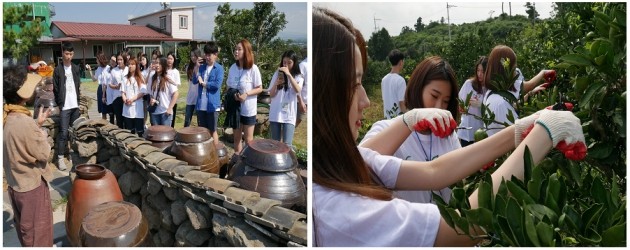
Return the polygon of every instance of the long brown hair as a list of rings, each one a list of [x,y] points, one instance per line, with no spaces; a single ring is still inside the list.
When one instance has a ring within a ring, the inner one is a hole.
[[[158,61],[161,67],[161,72],[155,72],[152,78],[151,90],[156,93],[156,91],[159,86],[160,91],[165,91],[166,89],[167,81],[168,77],[167,72],[167,59],[164,57],[160,56],[159,58],[158,56]],[[158,84],[155,84],[159,76],[159,80],[160,80]]]
[[[143,82],[144,84],[144,80],[140,69],[140,66],[137,59],[135,57],[131,57],[128,62],[129,65],[133,64],[132,63],[136,65],[135,70],[136,71],[129,71],[127,77],[129,79],[132,77],[134,77],[137,83],[137,86],[140,87]]]
[[[481,65],[485,75],[486,68],[487,70],[488,58],[485,56],[481,56],[477,61],[473,69],[474,75],[468,79],[471,80],[473,89],[478,93],[481,94],[483,91],[483,87],[481,82],[479,78],[478,79],[477,70],[478,66]]]
[[[238,61],[237,60],[236,64],[244,69],[249,69],[253,67],[254,61],[253,51],[251,43],[246,39],[242,39],[239,43],[242,45],[243,49],[243,56],[242,61],[244,62]]]
[[[517,66],[517,59],[516,55],[513,50],[509,47],[505,45],[496,45],[492,50],[489,56],[488,60],[488,64],[485,75],[484,80],[488,89],[494,91],[498,90],[493,86],[492,81],[493,76],[497,76],[499,74],[505,74],[505,70],[501,62],[501,58],[506,58],[510,60],[510,69],[515,69]],[[511,91],[515,91],[516,89],[513,83],[510,88]]]
[[[321,8],[313,8],[313,68],[319,69],[313,72],[313,79],[316,85],[313,95],[315,105],[313,117],[320,117],[313,121],[314,125],[313,138],[313,182],[326,187],[340,191],[349,192],[380,200],[392,200],[392,192],[372,180],[368,167],[358,150],[350,129],[348,116],[356,86],[355,68],[355,56],[362,56],[364,69],[367,56],[364,39],[348,20],[331,11]],[[362,55],[354,55],[355,45],[361,50]]]
[[[458,108],[458,87],[456,77],[453,69],[447,61],[438,56],[433,56],[425,59],[416,66],[409,80],[405,93],[405,104],[408,109],[420,108],[424,108],[423,97],[422,93],[428,83],[434,80],[444,80],[448,82],[451,88],[450,94],[451,96],[447,106],[447,110],[450,111],[454,119],[458,120],[459,113]]]

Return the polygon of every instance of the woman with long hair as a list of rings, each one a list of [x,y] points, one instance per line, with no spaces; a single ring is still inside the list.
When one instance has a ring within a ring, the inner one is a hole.
[[[115,116],[116,120],[116,125],[120,128],[125,128],[122,113],[123,106],[123,102],[120,89],[123,83],[124,83],[125,77],[128,73],[127,61],[127,57],[120,51],[116,56],[117,66],[110,70],[111,78],[110,82],[108,86],[107,99],[108,105],[110,105],[111,109]]]
[[[170,126],[174,117],[173,112],[174,106],[179,94],[177,87],[173,84],[169,83],[170,79],[167,73],[167,59],[161,56],[158,61],[155,72],[152,77],[149,78],[148,89],[151,96],[149,105],[154,107],[152,112],[150,112],[152,125],[163,125]]]
[[[95,72],[92,76],[93,81],[97,81],[99,85],[97,91],[97,106],[98,112],[102,114],[102,119],[107,119],[107,115],[108,111],[107,110],[106,99],[104,95],[106,93],[106,89],[107,83],[111,82],[111,76],[109,72],[109,62],[107,57],[103,51],[99,51],[96,57],[99,66]]]
[[[404,98],[405,107],[410,109],[425,108],[435,108],[448,111],[456,121],[458,116],[458,101],[456,97],[458,88],[454,70],[447,61],[437,56],[433,56],[425,59],[418,64],[413,71],[406,88]],[[393,125],[396,121],[392,119],[386,119],[374,123],[360,144],[361,147],[369,148],[383,155],[391,155],[404,160],[421,161],[430,161],[461,147],[455,132],[444,137],[439,137],[427,132],[413,132],[401,143],[394,143],[401,146],[395,148],[393,144],[382,143],[383,140],[390,140],[387,134],[381,132]],[[394,196],[411,202],[434,203],[431,193],[436,193],[446,201],[450,200],[451,192],[449,186],[439,190],[415,191],[396,191]]]
[[[184,127],[190,126],[192,118],[194,114],[197,102],[198,92],[197,77],[200,65],[203,59],[199,48],[195,48],[194,50],[190,52],[190,60],[186,67],[186,73],[188,80],[188,84],[189,86],[186,99],[186,107],[185,112]]]
[[[487,89],[485,85],[484,76],[488,61],[487,57],[481,56],[477,61],[475,65],[475,75],[466,80],[459,91],[458,97],[460,101],[465,102],[469,94],[470,96],[469,104],[467,102],[467,112],[462,114],[459,127],[470,127],[470,129],[461,129],[457,132],[462,148],[475,142],[474,133],[479,129],[483,127],[483,122],[477,117],[481,117],[481,106],[484,95]]]
[[[361,83],[367,57],[364,39],[348,20],[329,10],[314,7],[313,16],[313,69],[313,98],[315,104],[313,108],[313,214],[314,238],[316,246],[473,246],[479,241],[458,233],[445,222],[435,204],[413,203],[394,197],[392,190],[423,190],[442,189],[477,171],[482,165],[515,149],[513,154],[493,173],[493,193],[497,192],[501,179],[523,178],[523,155],[526,145],[530,150],[535,163],[541,161],[548,152],[561,141],[571,144],[583,144],[584,140],[579,119],[566,111],[544,111],[520,120],[496,135],[467,147],[450,152],[434,160],[426,162],[408,161],[394,157],[382,155],[373,150],[356,146],[355,142],[358,137],[363,117],[362,111],[369,106],[370,102]],[[413,132],[430,132],[439,137],[449,136],[456,125],[450,112],[442,109],[427,108],[411,110],[395,119],[392,124],[381,132],[388,137],[380,143],[396,148]],[[471,208],[478,208],[477,190],[469,198]]]
[[[484,77],[488,91],[484,94],[483,104],[488,106],[488,110],[495,114],[495,121],[488,126],[487,131],[489,136],[493,135],[505,127],[505,124],[513,124],[508,118],[510,113],[513,115],[514,119],[518,119],[519,115],[512,103],[502,96],[496,93],[499,89],[492,83],[500,75],[506,75],[506,70],[513,71],[517,79],[513,84],[509,86],[508,91],[517,99],[521,97],[521,88],[524,93],[528,93],[541,83],[541,80],[549,78],[548,75],[553,74],[555,77],[555,71],[551,70],[542,70],[533,78],[527,81],[525,80],[523,75],[517,67],[517,56],[513,50],[509,47],[504,45],[498,45],[493,48],[488,57],[488,62]],[[507,69],[504,66],[504,62],[508,65]],[[535,91],[540,91],[540,88]]]
[[[129,61],[129,71],[121,88],[123,104],[123,114],[125,127],[140,136],[142,136],[144,132],[144,110],[143,97],[148,91],[137,60],[132,57]]]
[[[233,128],[234,134],[234,144],[235,154],[239,155],[243,148],[242,143],[243,136],[246,144],[253,140],[254,127],[256,123],[257,107],[257,95],[262,92],[262,81],[260,72],[257,65],[254,62],[254,57],[251,43],[247,39],[243,39],[234,47],[234,57],[236,61],[229,69],[227,84],[229,89],[226,93],[226,105],[227,115],[224,126]]]
[[[270,108],[269,116],[271,135],[272,139],[283,142],[291,147],[296,123],[298,107],[298,96],[301,92],[304,79],[300,70],[296,53],[292,49],[283,53],[277,70],[272,77],[268,90],[272,98]]]
[[[167,73],[169,77],[169,79],[168,83],[172,84],[178,87],[181,85],[181,81],[180,74],[179,70],[175,67],[175,63],[176,59],[174,52],[170,51],[172,52],[167,53],[166,60],[167,58]],[[177,111],[177,104],[176,102],[173,108],[173,118],[171,123],[170,126],[174,128],[176,115]]]

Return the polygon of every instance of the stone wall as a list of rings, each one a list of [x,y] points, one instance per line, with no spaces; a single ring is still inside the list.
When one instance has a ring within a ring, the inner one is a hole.
[[[83,163],[100,163],[113,172],[117,179],[125,200],[137,205],[148,220],[151,235],[155,245],[163,247],[208,247],[299,246],[307,246],[307,229],[306,215],[280,206],[280,201],[262,198],[259,193],[240,189],[237,183],[219,178],[218,175],[199,171],[199,167],[190,165],[162,152],[148,141],[101,119],[90,120],[82,119],[73,125],[71,139],[73,147],[72,157],[75,165]]]

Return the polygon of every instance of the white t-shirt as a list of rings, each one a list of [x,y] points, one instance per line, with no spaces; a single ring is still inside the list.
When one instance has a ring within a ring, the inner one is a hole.
[[[109,72],[109,70],[110,66],[108,65],[104,67],[99,66],[96,70],[95,73],[95,75],[96,77],[99,85],[101,85],[105,83],[109,83],[110,81],[111,76]]]
[[[304,80],[300,94],[305,105],[306,104],[307,106],[308,102],[308,67],[310,64],[307,56],[301,63],[300,61],[299,67]]]
[[[176,69],[175,68],[167,70],[167,74],[170,79],[173,80],[173,83],[170,83],[176,85],[178,88],[181,84],[181,80],[179,71]]]
[[[76,87],[74,82],[74,78],[72,72],[72,67],[70,66],[68,67],[64,66],[64,73],[66,78],[65,87],[66,92],[65,94],[65,98],[64,105],[62,109],[63,110],[67,110],[75,108],[78,108],[78,100],[76,92]]]
[[[200,99],[201,103],[199,106],[200,107],[199,110],[202,111],[207,111],[207,105],[208,101],[207,92],[207,88],[202,87],[201,100]],[[214,66],[214,64],[210,66],[205,66],[207,67],[202,78],[205,83],[207,83],[211,72]],[[199,70],[198,74],[202,73]]]
[[[252,68],[246,69],[238,68],[234,63],[230,68],[227,81],[228,87],[238,89],[240,94],[242,94],[257,87],[262,86],[262,81],[260,72],[256,64],[253,64]],[[257,113],[257,95],[251,95],[246,98],[244,102],[241,102],[241,108],[240,115],[247,117],[255,116]]]
[[[488,111],[495,113],[495,121],[504,122],[511,125],[512,123],[506,118],[510,110],[514,116],[514,120],[518,119],[518,115],[512,104],[507,102],[504,98],[497,94],[491,94],[491,91],[487,91],[484,96],[484,104],[488,106]],[[520,98],[520,93],[522,86],[524,82],[524,77],[520,69],[516,68],[516,72],[518,77],[514,84],[515,91],[509,91],[516,99]],[[506,127],[497,123],[493,122],[488,127],[489,130],[487,132],[488,136],[492,136]]]
[[[115,67],[110,71],[111,76],[110,83],[113,85],[118,85],[124,82],[126,78],[126,76],[128,72],[128,67],[123,68],[125,69],[120,69],[120,67]],[[108,87],[107,90],[107,97],[106,95],[107,103],[108,105],[112,104],[115,99],[121,96],[121,92],[120,89],[115,89]]]
[[[442,139],[434,135],[425,135],[414,132],[408,137],[396,151],[393,156],[404,160],[423,161],[432,160],[451,151],[461,148],[460,142],[454,133],[447,137]],[[395,191],[395,196],[402,199],[412,202],[423,203],[435,203],[432,198],[431,191]],[[380,133],[392,124],[395,121],[390,119],[379,121],[373,124],[371,128],[366,134],[361,142],[361,144]],[[450,199],[451,191],[448,187],[441,190],[433,191],[442,197],[447,203]]]
[[[159,102],[158,106],[153,114],[161,114],[165,113],[170,105],[173,94],[178,91],[177,85],[171,84],[166,83],[166,89],[162,89],[156,88],[156,91],[152,90],[153,79],[154,78],[150,77],[147,87],[148,92],[153,98],[158,100]],[[156,77],[156,84],[159,84],[160,81],[160,77]],[[157,98],[156,97],[157,94]]]
[[[397,116],[402,113],[401,106],[400,108],[399,102],[404,101],[404,97],[406,88],[406,84],[403,77],[396,73],[389,73],[382,79],[381,88],[382,92],[384,116],[387,120]],[[397,108],[393,108],[395,104]]]
[[[483,122],[479,119],[473,116],[474,115],[481,117],[481,111],[480,107],[475,107],[470,105],[467,112],[473,115],[462,114],[461,121],[459,127],[473,127],[469,130],[461,129],[457,131],[459,138],[470,142],[474,141],[474,134],[478,129],[483,127]],[[462,103],[466,101],[466,98],[469,93],[472,93],[470,100],[471,100],[471,104],[475,99],[480,104],[483,100],[486,89],[484,88],[481,93],[479,93],[473,89],[472,80],[468,79],[462,86],[459,92],[458,97],[462,102]]]
[[[339,247],[343,246],[356,247],[432,247],[435,242],[441,217],[439,210],[436,205],[423,203],[411,203],[407,201],[395,198],[390,201],[377,200],[351,193],[334,190],[313,183],[313,207],[315,232],[314,239],[319,247]],[[386,186],[392,188],[395,184],[402,160],[392,156],[383,156],[372,150],[358,147],[367,165],[376,173]]]
[[[273,122],[284,123],[289,123],[295,125],[297,117],[297,99],[298,93],[296,93],[290,82],[286,85],[290,88],[288,89],[278,90],[275,96],[271,100],[269,116],[269,121]],[[276,87],[276,81],[279,75],[278,71],[276,71],[272,77],[270,85],[268,91]],[[294,77],[297,82],[303,88],[302,83],[303,85],[304,80],[301,74]]]
[[[127,98],[134,98],[140,93],[148,93],[147,89],[147,85],[143,83],[138,87],[135,77],[131,77],[131,78],[127,80],[121,87],[121,92],[125,93]],[[123,109],[122,113],[123,117],[130,118],[144,118],[144,108],[143,99],[141,98],[134,101],[131,105],[123,104]]]

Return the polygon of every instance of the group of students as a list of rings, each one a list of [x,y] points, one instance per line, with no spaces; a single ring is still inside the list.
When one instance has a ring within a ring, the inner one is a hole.
[[[147,65],[147,58],[143,52],[138,53],[137,57],[122,51],[108,59],[102,51],[97,54],[99,66],[91,77],[100,84],[96,95],[99,100],[98,110],[104,120],[109,113],[110,122],[140,135],[144,133],[147,117],[149,117],[151,125],[165,125],[174,127],[174,120],[179,94],[178,88],[181,84],[179,70],[174,67],[175,56],[171,51],[164,58],[156,48],[151,55],[151,64]],[[253,138],[257,112],[257,96],[263,91],[260,71],[254,61],[252,44],[244,38],[234,48],[234,57],[236,61],[229,69],[226,81],[227,89],[224,100],[224,108],[221,101],[221,91],[224,78],[224,68],[218,61],[219,47],[215,42],[206,43],[202,49],[197,48],[190,52],[190,61],[185,67],[189,87],[186,98],[184,128],[191,125],[192,117],[196,113],[198,126],[205,127],[210,131],[216,146],[219,141],[217,130],[219,113],[223,107],[227,113],[224,126],[234,128],[235,151],[237,155],[243,148],[242,139],[248,144]],[[269,89],[272,99],[270,109],[270,126],[272,138],[281,141],[291,146],[295,127],[299,122],[305,118],[306,108],[305,72],[307,59],[300,64],[294,51],[285,51],[282,56],[278,70],[274,73]]]
[[[313,209],[314,245],[320,246],[471,246],[478,242],[448,226],[431,198],[433,191],[447,200],[451,197],[449,186],[480,170],[484,165],[513,150],[507,160],[492,174],[493,192],[497,192],[501,179],[523,178],[523,157],[525,146],[529,147],[535,163],[541,161],[552,148],[563,144],[584,146],[584,137],[579,119],[570,112],[546,110],[516,120],[515,124],[496,130],[493,136],[463,148],[456,132],[458,114],[458,87],[454,72],[449,63],[437,56],[427,58],[416,66],[404,91],[404,98],[393,101],[397,108],[384,109],[385,116],[397,110],[407,111],[390,119],[374,123],[357,147],[356,142],[362,124],[363,112],[371,104],[361,83],[367,63],[365,39],[347,18],[327,9],[313,8],[313,28],[314,86],[313,99],[317,106],[314,110],[313,135]],[[516,68],[516,57],[507,46],[498,46],[489,54],[488,69],[477,77],[482,78],[480,90],[500,69],[500,58],[509,57],[511,70]],[[511,104],[488,93],[482,95],[490,109],[497,114],[499,109]],[[547,71],[543,72],[522,86],[525,91],[532,89]],[[475,191],[469,198],[471,209],[479,207]],[[560,150],[577,150],[581,147],[564,147]],[[391,63],[398,68],[403,68],[399,61]],[[512,89],[514,94],[520,94],[519,86]],[[520,77],[515,85],[525,81]],[[392,73],[397,73],[393,66]]]

